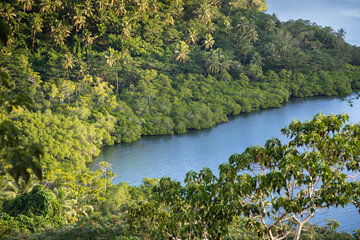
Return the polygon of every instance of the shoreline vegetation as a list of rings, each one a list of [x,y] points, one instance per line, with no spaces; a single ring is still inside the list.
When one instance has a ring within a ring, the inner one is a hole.
[[[59,233],[59,238],[83,228],[82,221],[88,225],[85,236],[91,237],[94,231],[101,237],[105,228],[111,234],[123,234],[127,240],[150,236],[147,231],[134,233],[127,223],[128,210],[137,203],[148,201],[153,194],[153,187],[158,185],[158,180],[146,178],[141,186],[130,186],[125,183],[114,185],[110,182],[114,176],[108,163],[102,162],[96,171],[91,171],[86,167],[100,152],[102,146],[134,141],[145,135],[182,134],[191,129],[209,128],[228,120],[228,116],[279,106],[291,98],[348,94],[360,87],[360,49],[344,42],[345,30],[319,26],[306,20],[282,22],[273,15],[265,14],[266,2],[262,0],[90,0],[78,2],[70,0],[5,0],[0,2],[1,39],[0,48],[0,108],[0,190],[0,237],[21,235],[24,239],[35,239]],[[331,222],[324,232],[337,235],[335,222]],[[234,220],[232,224],[241,224],[245,230],[242,220]]]

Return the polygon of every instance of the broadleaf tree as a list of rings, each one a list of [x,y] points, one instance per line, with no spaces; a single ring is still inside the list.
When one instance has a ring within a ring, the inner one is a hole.
[[[219,166],[219,177],[214,176],[209,169],[204,169],[200,173],[189,172],[185,180],[185,186],[181,186],[179,182],[172,181],[168,178],[161,179],[159,185],[154,187],[150,200],[140,204],[130,212],[129,223],[135,229],[147,229],[151,232],[169,237],[180,238],[224,239],[228,233],[231,222],[241,215],[249,229],[254,229],[260,239],[299,239],[304,225],[315,215],[317,211],[333,207],[353,205],[359,210],[360,204],[359,198],[360,194],[359,182],[360,170],[359,158],[360,150],[360,124],[345,124],[350,118],[345,114],[324,116],[321,112],[311,120],[304,122],[295,120],[287,127],[282,129],[282,133],[291,139],[284,146],[279,139],[271,139],[267,141],[264,147],[258,146],[249,147],[241,154],[235,154],[231,156],[228,163]]]

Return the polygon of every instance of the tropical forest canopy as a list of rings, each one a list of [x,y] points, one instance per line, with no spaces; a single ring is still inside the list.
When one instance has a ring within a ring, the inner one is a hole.
[[[90,212],[117,213],[125,203],[134,202],[146,199],[156,181],[147,179],[142,187],[131,187],[125,184],[115,186],[111,184],[110,166],[104,162],[96,172],[89,171],[86,166],[99,153],[102,146],[138,140],[142,135],[156,135],[184,133],[191,129],[209,128],[226,121],[228,116],[273,107],[279,107],[291,97],[325,96],[347,94],[360,87],[360,49],[344,42],[344,29],[336,30],[304,20],[281,22],[273,15],[265,14],[266,2],[262,0],[144,0],[89,0],[85,1],[59,0],[4,0],[0,2],[1,32],[0,70],[1,74],[1,137],[0,163],[3,211],[0,216],[2,223],[13,222],[0,229],[0,235],[9,233],[11,229],[25,229],[36,231],[37,227],[60,226],[66,222],[76,222],[81,214],[87,216]],[[19,211],[17,203],[31,200],[43,201],[46,207],[42,210],[27,209]],[[42,183],[47,189],[29,188],[28,184],[37,180],[30,173],[42,178]],[[16,178],[17,185],[12,186],[10,175]]]

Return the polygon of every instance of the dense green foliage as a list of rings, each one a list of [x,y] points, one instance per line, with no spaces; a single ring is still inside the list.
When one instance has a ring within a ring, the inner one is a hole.
[[[228,120],[228,116],[279,106],[292,97],[348,94],[360,87],[360,48],[345,44],[343,28],[338,31],[303,20],[280,22],[276,17],[264,13],[266,6],[264,0],[91,0],[82,1],[61,0],[2,0],[0,4],[0,201],[0,236],[23,233],[26,239],[28,231],[37,232],[30,238],[92,238],[94,233],[101,238],[117,238],[120,233],[132,240],[133,235],[143,237],[166,237],[157,227],[163,227],[177,235],[192,233],[200,238],[205,223],[208,234],[219,237],[228,232],[235,239],[245,235],[236,232],[236,224],[240,224],[246,236],[254,235],[243,226],[244,221],[226,215],[229,209],[216,207],[224,203],[215,192],[211,193],[196,183],[196,179],[212,175],[207,181],[211,187],[217,179],[205,169],[201,174],[189,173],[187,180],[190,204],[199,204],[195,197],[204,193],[208,194],[208,207],[191,208],[180,198],[172,199],[172,204],[185,211],[194,211],[188,221],[198,222],[194,226],[183,223],[183,230],[176,234],[177,226],[163,217],[174,214],[183,222],[185,216],[168,208],[166,201],[158,196],[160,189],[166,195],[166,184],[180,191],[183,187],[169,179],[155,180],[145,179],[142,186],[114,185],[110,182],[114,176],[109,165],[103,161],[94,173],[85,166],[100,153],[101,146],[138,140],[142,135],[156,135],[184,133],[191,129],[209,128]],[[157,206],[157,221],[166,220],[164,224],[144,229],[138,233],[130,232],[148,221],[139,217],[139,222],[129,220],[131,227],[125,224],[115,225],[116,219],[127,222],[128,212],[136,215],[133,205],[153,200],[149,206],[140,204],[147,213]],[[41,228],[58,227],[64,224],[59,230],[48,229],[41,232]],[[121,214],[115,219],[104,217],[112,214]],[[214,211],[224,218],[213,219]],[[22,209],[25,201],[30,201],[26,208]],[[42,184],[45,188],[32,188]]]
[[[347,94],[360,86],[358,64],[360,57],[358,49],[344,42],[342,31],[336,32],[328,27],[322,28],[308,21],[299,20],[282,23],[276,17],[262,13],[266,7],[264,1],[229,0],[217,1],[194,0],[180,1],[123,1],[89,0],[84,2],[64,1],[1,1],[0,14],[11,30],[7,44],[0,52],[0,67],[11,76],[9,83],[10,87],[5,93],[29,95],[34,101],[33,109],[35,114],[19,112],[0,116],[2,120],[10,118],[23,133],[20,144],[36,143],[44,149],[42,167],[48,171],[55,168],[81,170],[100,152],[100,146],[137,140],[142,135],[155,135],[183,133],[190,129],[208,128],[227,120],[227,116],[272,107],[279,107],[291,97]]]
[[[136,232],[140,229],[145,229],[152,239],[165,239],[170,236],[176,239],[224,239],[228,235],[231,224],[238,216],[242,216],[245,226],[250,229],[261,239],[281,239],[288,238],[299,239],[304,225],[314,216],[315,212],[325,208],[353,205],[360,211],[359,199],[360,195],[359,177],[360,167],[359,161],[360,147],[359,135],[360,125],[345,124],[348,119],[348,115],[329,115],[317,114],[313,119],[303,123],[297,120],[293,121],[287,128],[282,129],[283,134],[290,138],[289,143],[284,145],[277,139],[271,139],[267,141],[264,147],[256,146],[249,147],[241,154],[235,154],[231,156],[228,163],[219,166],[219,177],[214,176],[210,169],[205,168],[198,173],[194,172],[189,172],[186,177],[184,187],[177,181],[173,181],[167,177],[162,178],[159,183],[153,190],[153,194],[148,201],[141,202],[134,208],[129,210],[129,225]]]
[[[3,202],[2,212],[0,218],[1,225],[0,230],[0,235],[8,234],[13,229],[20,230],[25,229],[34,230],[41,227],[57,227],[62,225],[63,221],[60,209],[60,205],[52,193],[52,192],[36,185],[32,191],[18,196],[11,200]]]

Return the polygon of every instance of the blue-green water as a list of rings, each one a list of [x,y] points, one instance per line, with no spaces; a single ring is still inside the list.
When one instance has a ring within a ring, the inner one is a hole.
[[[354,107],[350,107],[349,103],[338,98],[319,97],[321,98],[298,99],[292,100],[281,108],[264,110],[247,114],[242,114],[236,117],[231,118],[228,123],[221,124],[211,129],[190,132],[182,135],[144,137],[135,143],[122,144],[105,148],[102,153],[96,160],[93,166],[100,161],[109,161],[112,165],[112,171],[118,175],[113,181],[114,183],[127,182],[133,185],[141,183],[143,177],[154,178],[161,178],[165,175],[183,182],[186,173],[191,170],[199,171],[204,167],[209,167],[212,171],[217,172],[218,165],[227,161],[231,154],[243,152],[248,146],[258,144],[263,145],[268,138],[275,137],[280,138],[283,142],[287,139],[281,135],[280,129],[288,125],[292,120],[296,118],[302,121],[309,119],[319,112],[338,114],[346,112],[350,115],[350,122],[360,122],[360,101],[354,102]],[[341,223],[341,229],[350,232],[360,226],[360,215],[354,208],[340,209],[326,210],[313,221],[320,221],[324,218],[334,218]]]

